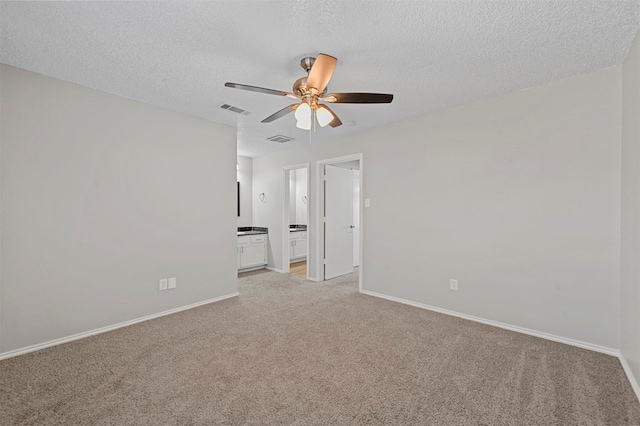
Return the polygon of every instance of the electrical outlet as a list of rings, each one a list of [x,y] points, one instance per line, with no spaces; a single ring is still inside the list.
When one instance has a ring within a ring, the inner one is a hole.
[[[458,280],[454,279],[450,279],[450,290],[454,291],[458,291]]]
[[[168,284],[168,280],[166,279],[160,279],[159,282],[159,289],[160,291],[167,290]]]
[[[177,278],[169,278],[168,281],[168,289],[175,289],[177,286]]]

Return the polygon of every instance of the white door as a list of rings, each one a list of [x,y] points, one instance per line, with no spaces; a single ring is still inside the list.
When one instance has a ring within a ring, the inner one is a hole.
[[[353,258],[353,266],[355,267],[359,266],[359,236],[360,226],[359,222],[360,206],[360,174],[359,170],[353,170],[354,182],[353,210],[353,249],[354,253]]]
[[[325,279],[330,279],[353,271],[353,199],[354,195],[353,172],[348,169],[340,168],[326,164],[325,169]]]

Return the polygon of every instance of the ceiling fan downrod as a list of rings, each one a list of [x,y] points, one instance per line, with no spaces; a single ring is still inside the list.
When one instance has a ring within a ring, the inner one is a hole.
[[[307,73],[307,75],[310,71],[316,59],[317,58],[311,57],[305,57],[301,59],[300,65]]]

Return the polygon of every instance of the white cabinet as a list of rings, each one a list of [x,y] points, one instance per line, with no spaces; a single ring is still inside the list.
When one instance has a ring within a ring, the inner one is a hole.
[[[238,236],[237,254],[238,270],[248,268],[252,268],[264,266],[267,262],[266,258],[267,252],[266,246],[267,238],[267,234],[261,234],[257,235]]]
[[[307,255],[307,231],[299,231],[297,232],[290,232],[290,261],[297,261],[306,259]]]

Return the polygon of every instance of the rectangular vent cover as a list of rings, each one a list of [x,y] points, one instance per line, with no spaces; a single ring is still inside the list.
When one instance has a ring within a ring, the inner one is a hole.
[[[223,109],[236,113],[244,115],[249,115],[251,112],[238,107],[233,106],[228,104],[222,104],[220,107]]]
[[[275,136],[274,136],[267,138],[268,140],[279,143],[285,143],[294,140],[294,138],[282,135],[277,135]]]

